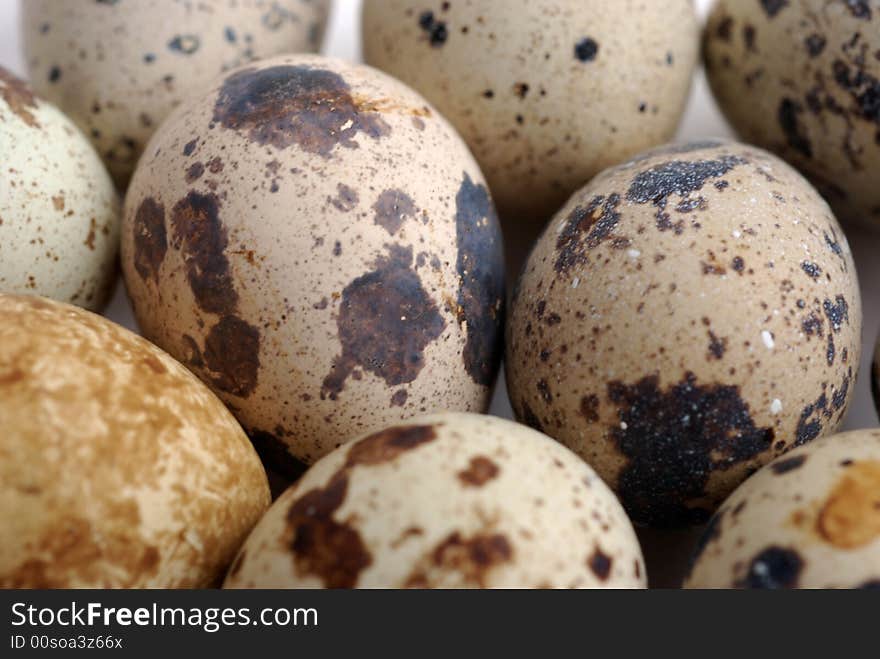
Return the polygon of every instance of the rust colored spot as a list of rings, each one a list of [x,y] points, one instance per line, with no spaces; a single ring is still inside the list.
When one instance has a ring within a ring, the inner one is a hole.
[[[837,483],[820,511],[817,521],[817,529],[820,536],[832,545],[845,549],[854,549],[865,545],[880,537],[880,461],[859,461],[847,468]]]
[[[355,279],[343,291],[337,319],[338,335],[342,348],[322,386],[321,396],[335,400],[344,387],[345,381],[357,366],[380,377],[390,386],[412,382],[424,366],[423,350],[443,333],[446,324],[435,303],[423,287],[417,273],[412,270],[413,254],[412,247],[388,245],[388,255],[377,259],[374,270]]]
[[[606,581],[610,575],[613,562],[613,558],[607,555],[597,546],[593,552],[588,558],[587,564],[595,576],[601,581]]]
[[[256,389],[260,365],[259,358],[260,333],[258,329],[236,316],[224,316],[210,330],[206,339],[203,357],[205,365],[213,373],[209,380],[217,389],[236,396],[248,397]]]
[[[385,229],[389,234],[394,235],[400,228],[407,217],[412,218],[416,213],[416,207],[412,199],[405,193],[398,189],[387,189],[381,193],[372,208],[375,213],[374,222]]]
[[[230,75],[225,79],[214,107],[213,119],[224,127],[247,135],[250,140],[262,145],[271,145],[281,150],[295,144],[306,151],[327,157],[337,145],[347,148],[357,148],[356,135],[361,132],[375,140],[390,134],[390,128],[380,115],[367,111],[352,97],[349,85],[339,73],[307,66],[279,65],[261,69],[249,68]]]
[[[491,460],[484,456],[474,456],[470,461],[468,468],[457,473],[460,481],[465,485],[478,487],[495,478],[499,472],[498,466]]]
[[[293,535],[290,544],[297,570],[301,573],[317,575],[327,588],[352,588],[356,585],[360,572],[372,564],[372,558],[357,531],[346,524],[336,521],[332,516],[343,503],[347,494],[348,476],[344,470],[335,475],[325,487],[312,489],[297,499],[289,509],[287,517],[289,528]]]
[[[164,206],[150,196],[141,202],[135,215],[133,229],[134,266],[139,275],[144,279],[152,278],[154,282],[158,282],[158,272],[167,251],[167,244]]]
[[[502,350],[502,326],[504,314],[504,260],[500,226],[492,203],[485,185],[475,184],[465,172],[456,199],[456,231],[458,252],[456,270],[460,280],[456,311],[458,324],[466,323],[467,337],[463,354],[465,368],[473,381],[484,386],[492,386],[498,371]]]
[[[53,207],[58,211],[63,211],[65,208],[65,198],[62,193],[62,195],[52,196]]]
[[[418,447],[437,438],[435,427],[431,425],[410,425],[390,427],[375,433],[353,444],[349,450],[344,468],[348,468],[358,465],[374,465],[392,461],[405,452]]]
[[[219,218],[219,201],[215,194],[203,194],[192,191],[173,206],[171,220],[173,235],[172,246],[182,252],[188,280],[197,304],[206,312],[217,314],[233,314],[239,302],[229,271],[229,262],[224,252],[228,245],[227,233]]]
[[[6,373],[0,373],[0,386],[11,385],[21,381],[25,379],[25,373],[21,370],[16,368]]]
[[[90,250],[94,251],[95,247],[95,241],[97,228],[96,221],[94,217],[90,218],[90,223],[89,232],[83,244],[88,247]]]
[[[154,373],[157,375],[161,375],[167,373],[167,369],[161,361],[154,355],[148,355],[143,359],[143,363]]]
[[[502,534],[478,533],[465,538],[457,531],[452,533],[437,546],[430,555],[421,561],[405,583],[405,587],[425,588],[436,582],[444,583],[443,578],[453,578],[457,584],[485,588],[490,571],[497,566],[510,562],[513,556],[513,549],[506,537]]]
[[[0,66],[0,96],[12,112],[29,126],[35,128],[41,128],[32,111],[38,108],[36,98],[30,88],[25,82],[14,76],[4,68]]]

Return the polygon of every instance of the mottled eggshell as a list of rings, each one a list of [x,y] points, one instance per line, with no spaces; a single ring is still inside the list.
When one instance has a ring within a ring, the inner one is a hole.
[[[797,2],[760,0],[720,0],[715,6],[705,29],[705,61],[711,87],[724,113],[744,140],[771,150],[801,170],[817,186],[843,221],[853,220],[880,226],[880,188],[877,184],[880,167],[880,3],[876,0],[801,0]]]
[[[111,2],[90,0],[30,0],[22,3],[24,51],[31,79],[36,90],[65,111],[90,137],[120,188],[125,186],[148,139],[172,109],[189,96],[204,91],[218,74],[253,60],[287,52],[318,51],[323,33],[330,0],[115,0]]]
[[[266,474],[247,437],[219,400],[181,365],[137,335],[98,316],[45,298],[0,295],[0,480],[0,588],[115,587],[206,587],[217,583],[253,526],[270,504]]]
[[[697,549],[686,587],[695,588],[880,588],[880,429],[852,431],[820,439],[770,463],[736,490],[713,517]]]
[[[476,163],[452,128],[414,92],[374,69],[324,58],[303,55],[273,59],[234,72],[218,81],[208,95],[175,113],[156,135],[135,174],[126,202],[122,251],[123,269],[138,321],[145,335],[185,363],[220,395],[278,467],[291,455],[310,463],[353,436],[419,413],[444,410],[481,411],[487,408],[501,353],[504,287],[501,239],[492,203]]]
[[[635,533],[619,502],[592,469],[565,448],[534,430],[497,417],[449,413],[413,419],[348,443],[320,460],[273,504],[236,557],[225,582],[226,588],[336,588],[593,587],[636,588],[646,586],[644,564]]]
[[[652,2],[589,0],[488,0],[480,2],[441,2],[437,0],[365,0],[363,14],[364,59],[418,89],[456,127],[476,155],[503,219],[514,218],[539,230],[571,194],[601,170],[671,138],[682,115],[698,53],[698,26],[691,1]]]
[[[111,294],[117,277],[116,257],[118,248],[120,204],[115,188],[102,162],[88,141],[70,120],[50,104],[36,97],[28,85],[0,67],[0,154],[4,157],[0,177],[0,292],[45,296],[94,310],[102,310]]]
[[[847,242],[826,203],[802,177],[782,161],[762,150],[731,142],[709,141],[664,147],[604,173],[575,195],[551,222],[531,256],[511,301],[506,367],[510,397],[517,417],[559,439],[591,464],[618,494],[634,522],[657,527],[706,521],[713,510],[751,471],[788,449],[837,429],[851,396],[860,355],[861,306],[855,270]]]

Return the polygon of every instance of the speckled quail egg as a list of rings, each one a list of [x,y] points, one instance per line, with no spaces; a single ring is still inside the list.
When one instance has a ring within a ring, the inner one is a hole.
[[[22,3],[24,51],[31,79],[36,90],[65,111],[91,138],[120,188],[125,186],[149,137],[172,109],[189,96],[204,91],[218,74],[253,60],[282,53],[319,50],[330,0],[131,0],[96,1],[92,0],[30,0]]]
[[[458,129],[474,153],[487,178],[510,240],[528,225],[533,238],[570,195],[601,170],[671,138],[682,115],[698,53],[698,26],[691,1],[652,2],[587,0],[488,0],[480,2],[425,0],[365,0],[363,12],[364,59],[418,89]]]
[[[842,221],[853,220],[880,226],[880,188],[877,184],[880,165],[880,3],[876,0],[722,0],[716,4],[705,30],[705,60],[711,86],[723,111],[744,140],[774,151],[803,172],[822,192]]]
[[[180,364],[138,336],[109,321],[78,308],[41,298],[2,294],[0,302],[0,480],[0,588],[113,587],[207,587],[221,578],[244,539],[270,503],[266,474],[246,435],[219,400]]]
[[[50,104],[36,97],[28,85],[0,67],[0,151],[3,155],[3,172],[0,176],[0,292],[42,295],[95,310],[102,309],[112,293],[117,276],[116,259],[118,247],[120,203],[111,179],[93,148],[72,122]]]
[[[225,583],[226,588],[281,587],[321,587],[336,588],[593,587],[636,588],[645,586],[644,564],[635,533],[619,502],[592,469],[564,447],[531,429],[500,418],[473,414],[449,413],[411,419],[350,442],[319,461],[276,501],[254,530],[233,563]]]
[[[705,522],[716,506],[752,471],[788,449],[837,429],[851,396],[860,355],[861,306],[855,270],[847,242],[827,204],[799,173],[766,151],[732,142],[704,141],[659,148],[598,176],[570,200],[551,222],[530,257],[511,304],[507,342],[507,382],[516,417],[558,439],[590,463],[618,494],[634,522],[653,527]]]
[[[186,364],[221,395],[277,468],[292,456],[309,463],[356,435],[419,413],[444,410],[481,411],[487,408],[502,349],[504,280],[501,238],[492,202],[476,163],[452,128],[417,94],[373,68],[302,54],[274,59],[235,71],[218,81],[208,95],[175,113],[153,139],[134,176],[126,201],[122,251],[123,269],[138,321],[145,335]]]
[[[770,463],[736,490],[712,519],[699,544],[686,586],[693,588],[880,588],[880,429],[852,431],[820,439]]]

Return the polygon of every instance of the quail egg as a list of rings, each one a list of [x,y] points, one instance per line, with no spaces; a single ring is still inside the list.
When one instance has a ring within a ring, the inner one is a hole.
[[[416,418],[357,439],[321,459],[276,501],[254,530],[233,563],[224,586],[228,588],[279,587],[374,588],[573,587],[643,588],[646,578],[642,556],[633,528],[613,494],[586,464],[562,446],[534,430],[503,419],[472,414],[450,413]]]
[[[635,523],[652,526],[676,526],[705,522],[718,504],[752,471],[790,448],[836,430],[851,398],[860,355],[861,306],[855,269],[847,242],[828,206],[804,178],[778,158],[757,148],[732,142],[713,140],[662,147],[599,175],[572,198],[553,219],[536,246],[513,295],[508,323],[506,374],[516,417],[556,438],[587,460],[616,492]]]
[[[156,134],[137,169],[126,200],[122,244],[123,270],[137,319],[145,335],[186,364],[225,400],[276,468],[295,470],[291,457],[310,463],[351,437],[419,413],[444,410],[481,411],[487,409],[502,350],[504,280],[501,237],[493,205],[478,166],[455,131],[416,93],[372,68],[320,57],[299,55],[272,59],[234,71],[217,81],[208,94],[177,111]]]
[[[90,137],[120,188],[126,185],[147,140],[171,110],[189,96],[206,90],[212,79],[222,72],[258,58],[289,52],[319,50],[330,0],[171,0],[105,1],[85,0],[30,0],[22,3],[24,51],[30,75],[36,90],[65,111]]]
[[[219,400],[181,365],[141,338],[107,320],[78,308],[43,298],[0,294],[0,477],[0,588],[206,587],[217,583],[254,524],[270,505],[267,476],[247,437]]]
[[[570,195],[600,171],[647,148],[670,140],[682,116],[698,54],[699,29],[691,1],[652,2],[587,0],[447,2],[418,0],[365,0],[363,11],[363,39],[365,60],[419,90],[457,128],[475,154],[498,205],[508,239],[529,242]]]
[[[880,588],[880,429],[852,431],[820,439],[770,463],[736,490],[712,519],[698,547],[686,588]]]
[[[743,139],[773,151],[798,168],[818,187],[842,221],[858,221],[880,227],[880,188],[877,183],[880,166],[880,4],[874,0],[801,0],[797,2],[760,0],[721,0],[716,4],[705,29],[705,61],[711,87],[723,111]]]

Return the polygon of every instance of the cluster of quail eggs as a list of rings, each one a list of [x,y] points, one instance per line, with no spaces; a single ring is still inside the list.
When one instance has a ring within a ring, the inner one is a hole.
[[[714,96],[740,138],[673,143],[701,51],[701,28],[692,2],[364,0],[361,17],[365,65],[318,55],[331,2],[324,0],[45,2],[25,2],[22,25],[29,83],[0,67],[0,511],[0,587],[349,588],[645,588],[658,565],[646,561],[635,529],[703,529],[683,585],[693,588],[876,588],[880,583],[880,430],[837,433],[856,389],[862,350],[862,301],[846,230],[856,222],[880,228],[880,4],[871,0],[717,0],[702,32],[702,56]],[[140,336],[101,316],[121,272]],[[502,363],[514,421],[487,415]]]

